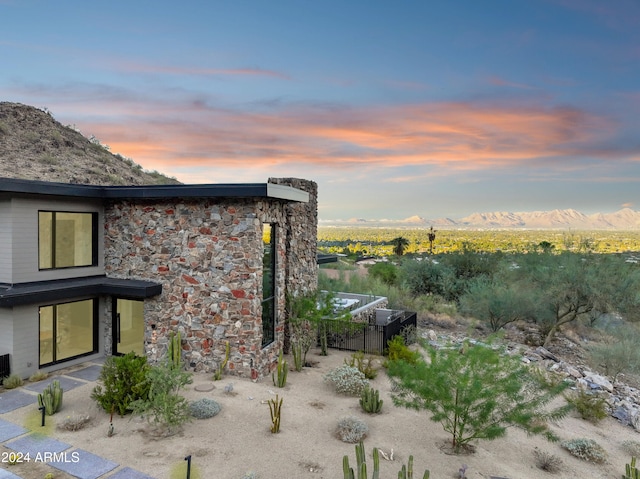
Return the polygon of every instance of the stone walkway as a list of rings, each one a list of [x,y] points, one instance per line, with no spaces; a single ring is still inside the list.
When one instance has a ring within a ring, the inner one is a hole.
[[[31,433],[23,427],[5,419],[0,419],[0,444],[13,451],[29,455],[32,460],[37,460],[79,479],[156,479],[152,477],[130,468],[121,466],[116,463],[79,448],[52,438]],[[64,391],[67,391],[96,380],[99,376],[102,365],[88,363],[82,369],[56,376],[51,376],[46,380],[29,384],[23,387],[3,392],[0,396],[0,414],[5,414],[20,408],[37,404],[37,393],[41,392],[54,380],[58,380]],[[0,464],[0,479],[24,479],[6,469],[7,464]]]

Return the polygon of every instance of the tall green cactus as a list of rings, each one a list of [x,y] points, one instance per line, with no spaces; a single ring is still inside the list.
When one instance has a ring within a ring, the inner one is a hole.
[[[63,390],[58,380],[54,380],[45,388],[41,394],[38,394],[38,401],[39,407],[44,407],[46,415],[53,415],[60,409],[63,399]]]
[[[343,458],[343,475],[344,479],[367,479],[366,457],[365,456],[364,445],[361,440],[355,447],[356,451],[356,472],[349,466],[349,458],[345,455]],[[413,479],[413,456],[410,456],[408,466],[403,465],[401,470],[398,473],[398,479]],[[372,479],[379,479],[380,475],[379,466],[379,450],[375,447],[372,452],[373,460],[373,472]],[[425,470],[423,477],[423,479],[429,479],[430,475],[429,470]]]
[[[631,462],[630,464],[626,464],[625,469],[626,469],[626,473],[627,474],[623,475],[622,479],[640,479],[640,470],[636,468],[636,457],[632,457]]]
[[[226,366],[228,362],[230,355],[230,345],[229,341],[226,341],[225,350],[225,357],[223,361],[219,364],[218,368],[214,373],[214,377],[212,378],[216,381],[221,380],[224,369]]]
[[[271,430],[272,433],[279,433],[281,420],[281,411],[283,400],[281,397],[280,400],[277,394],[275,399],[269,399],[268,403],[269,405],[272,423]]]
[[[168,350],[168,356],[171,364],[174,369],[181,369],[182,365],[181,358],[181,332],[172,332],[169,339]]]
[[[277,365],[277,369],[275,373],[272,373],[272,378],[274,386],[276,386],[280,388],[284,388],[286,384],[288,372],[288,366],[287,361],[283,358],[283,354],[282,349],[279,354]]]
[[[380,412],[384,401],[379,399],[379,391],[370,387],[366,387],[362,392],[360,400],[360,405],[364,411],[371,414],[375,414]]]

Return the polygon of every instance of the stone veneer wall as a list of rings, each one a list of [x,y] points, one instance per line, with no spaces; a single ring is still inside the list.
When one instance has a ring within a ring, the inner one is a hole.
[[[289,287],[288,275],[295,279],[290,286],[297,290],[305,284],[317,284],[317,266],[315,262],[315,248],[317,221],[314,210],[313,224],[309,224],[310,212],[297,210],[284,201],[269,199],[204,199],[157,203],[151,201],[115,202],[105,208],[105,271],[112,277],[144,279],[163,283],[162,295],[145,300],[145,346],[149,360],[156,361],[165,358],[170,331],[181,331],[183,358],[190,369],[210,372],[216,370],[223,359],[227,340],[231,350],[228,371],[234,374],[256,378],[268,374],[277,360],[277,354],[283,343],[286,292]],[[276,244],[277,325],[275,342],[262,349],[261,297],[262,293],[262,223],[275,223],[277,227]],[[301,250],[312,245],[314,262],[310,269],[309,253]],[[298,235],[294,243],[290,242],[291,234]],[[305,233],[307,227],[314,233]]]

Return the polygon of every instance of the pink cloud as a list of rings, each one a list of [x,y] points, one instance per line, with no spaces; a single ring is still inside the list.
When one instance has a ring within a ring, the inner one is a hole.
[[[616,133],[616,125],[605,118],[573,108],[549,108],[527,105],[482,105],[470,103],[427,103],[410,105],[346,108],[299,105],[282,105],[263,111],[244,111],[212,106],[205,101],[171,103],[136,101],[129,98],[120,101],[86,101],[80,108],[95,117],[95,112],[104,113],[100,119],[77,124],[86,135],[93,134],[110,146],[111,150],[132,158],[147,168],[170,172],[195,168],[271,168],[289,166],[298,168],[327,167],[361,172],[375,168],[384,169],[413,165],[472,171],[492,167],[541,166],[558,168],[556,158],[577,157],[572,161],[563,161],[564,167],[581,167],[580,158],[621,158],[623,153],[597,146],[607,142]],[[395,181],[405,181],[400,173]]]

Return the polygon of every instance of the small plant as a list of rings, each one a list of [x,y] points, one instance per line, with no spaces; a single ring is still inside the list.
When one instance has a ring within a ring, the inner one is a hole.
[[[113,356],[107,358],[102,368],[99,379],[103,383],[93,389],[91,396],[108,414],[114,410],[122,416],[131,412],[131,403],[137,400],[146,399],[149,393],[149,384],[146,376],[149,369],[146,357],[139,357],[132,352],[122,356]]]
[[[48,377],[48,373],[39,370],[34,373],[29,377],[29,381],[32,382],[36,382],[41,381],[47,378]]]
[[[169,338],[168,349],[168,356],[170,363],[173,368],[180,369],[182,368],[181,351],[181,333],[177,332],[171,331]]]
[[[403,336],[397,335],[387,342],[387,357],[389,362],[398,360],[406,362],[410,364],[416,364],[420,358],[419,352],[411,350],[405,343]]]
[[[461,464],[463,465],[459,468],[458,475],[458,479],[467,479],[466,472],[468,468],[469,467],[465,464]]]
[[[44,479],[54,479],[54,477],[55,477],[53,473],[49,472],[50,473],[45,474]]]
[[[62,405],[63,397],[63,391],[58,380],[55,380],[45,388],[41,394],[38,394],[38,401],[39,407],[45,407],[45,413],[50,416],[56,413]]]
[[[545,452],[535,448],[533,453],[535,461],[536,467],[544,471],[551,473],[557,473],[561,468],[563,463],[561,459],[557,456],[553,454]]]
[[[595,424],[608,416],[606,399],[598,395],[589,393],[581,389],[573,394],[564,395],[567,402],[575,408],[583,419]]]
[[[23,385],[23,381],[21,377],[16,374],[12,374],[9,376],[3,379],[3,385],[5,389],[14,389]]]
[[[190,414],[194,417],[198,419],[204,419],[216,416],[220,412],[221,408],[220,404],[214,400],[206,398],[203,398],[198,400],[191,402],[189,406]]]
[[[365,388],[369,386],[369,381],[366,379],[365,375],[356,368],[345,364],[332,370],[324,376],[324,379],[332,383],[337,393],[355,396],[360,395]]]
[[[379,390],[373,389],[367,386],[361,393],[360,401],[361,408],[366,412],[370,414],[376,414],[380,412],[384,401],[379,399]]]
[[[65,418],[62,422],[58,424],[58,428],[68,431],[77,431],[83,429],[91,420],[91,416],[84,414],[79,414],[73,413]]]
[[[281,417],[281,410],[283,399],[278,397],[278,394],[275,399],[270,399],[268,402],[269,405],[272,424],[270,429],[272,433],[278,433],[280,429]]]
[[[135,414],[146,416],[148,420],[160,428],[164,434],[170,435],[176,432],[178,428],[191,419],[188,401],[178,393],[192,381],[191,375],[186,371],[175,369],[170,361],[165,362],[148,369],[146,382],[149,388],[148,395],[131,403],[131,408]]]
[[[360,351],[359,352],[353,353],[349,362],[348,363],[346,357],[344,361],[347,365],[356,368],[364,374],[367,379],[372,380],[376,378],[378,372],[374,365],[374,360],[371,356],[365,357],[364,352]]]
[[[607,457],[606,452],[598,443],[591,439],[578,438],[578,439],[567,440],[560,443],[561,446],[566,449],[569,453],[578,458],[586,461],[601,464],[605,462]]]
[[[287,361],[283,358],[283,354],[282,349],[279,354],[277,365],[276,373],[272,373],[272,378],[274,386],[281,388],[284,388],[286,384],[288,372],[288,366]]]
[[[630,464],[626,464],[625,467],[625,474],[624,474],[622,479],[640,479],[640,470],[636,468],[636,457],[634,456],[631,460]]]
[[[368,433],[369,429],[366,423],[360,419],[354,416],[348,416],[340,419],[336,429],[336,435],[341,441],[349,443],[357,443],[364,439]]]
[[[343,479],[367,479],[367,473],[366,460],[363,441],[360,441],[355,447],[356,451],[356,470],[350,467],[348,455],[343,456]],[[410,454],[407,466],[403,465],[401,469],[398,473],[398,479],[413,479],[413,456]],[[378,448],[374,448],[372,453],[373,459],[373,468],[372,479],[378,479],[380,474],[379,467],[379,452]],[[429,479],[430,475],[429,470],[424,471],[423,479]]]
[[[257,479],[258,477],[257,473],[253,471],[248,471],[250,472],[246,472],[242,477],[242,479]]]
[[[215,371],[214,376],[214,381],[217,381],[222,379],[222,375],[225,368],[228,362],[230,354],[230,345],[228,341],[226,342],[225,351],[225,357],[223,361],[219,364],[217,371]]]

